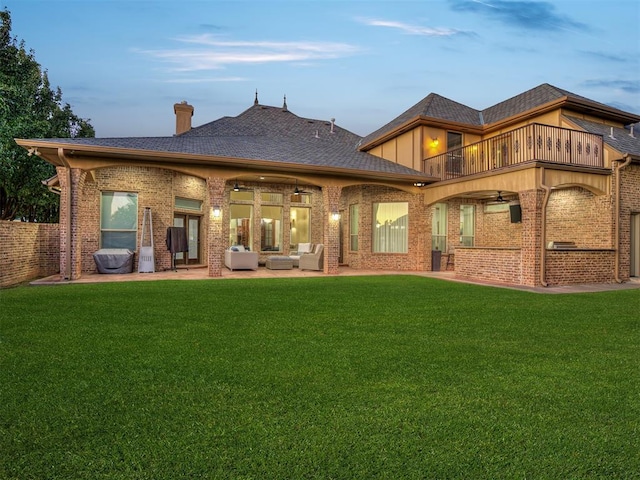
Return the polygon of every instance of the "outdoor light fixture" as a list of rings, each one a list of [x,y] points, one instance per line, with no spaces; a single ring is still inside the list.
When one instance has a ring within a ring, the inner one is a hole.
[[[221,210],[219,206],[214,206],[212,209],[214,218],[219,218],[221,215]]]
[[[237,182],[235,182],[233,189],[234,192],[236,192],[240,191],[240,188]]]
[[[438,137],[432,137],[431,142],[431,146],[434,148],[438,146],[439,145],[439,141]]]
[[[427,183],[425,182],[414,182],[413,186],[414,185],[416,187],[423,187],[427,185]]]
[[[340,219],[340,213],[336,211],[331,213],[331,218],[335,221],[336,221]]]

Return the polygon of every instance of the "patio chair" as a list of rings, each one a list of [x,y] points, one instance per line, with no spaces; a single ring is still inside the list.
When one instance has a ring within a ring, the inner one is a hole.
[[[292,260],[295,267],[299,266],[299,261],[302,254],[307,253],[312,251],[313,243],[299,243],[297,247],[297,251],[292,252],[289,256]]]
[[[300,256],[299,265],[300,270],[323,270],[323,264],[324,248],[323,244],[316,244],[314,248],[313,252],[305,253]]]
[[[225,251],[225,266],[230,270],[258,270],[259,254],[256,252],[247,251],[243,246],[233,246]]]

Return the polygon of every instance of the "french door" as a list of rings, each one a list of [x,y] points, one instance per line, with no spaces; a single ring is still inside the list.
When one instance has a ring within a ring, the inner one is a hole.
[[[185,253],[181,252],[177,253],[175,259],[176,265],[180,264],[185,265],[199,264],[201,259],[200,246],[200,230],[201,216],[182,214],[174,214],[173,226],[186,228],[189,251]]]

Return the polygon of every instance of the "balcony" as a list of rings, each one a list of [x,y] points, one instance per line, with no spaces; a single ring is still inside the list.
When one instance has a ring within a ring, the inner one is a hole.
[[[444,180],[448,180],[510,167],[531,162],[547,162],[556,164],[593,167],[604,167],[602,136],[575,130],[538,124],[531,124],[500,135],[423,160],[423,170],[427,175]]]

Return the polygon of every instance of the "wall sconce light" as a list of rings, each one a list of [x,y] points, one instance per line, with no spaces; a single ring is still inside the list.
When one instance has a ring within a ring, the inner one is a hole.
[[[221,215],[221,208],[218,206],[214,206],[212,209],[214,219],[215,218],[219,218]]]
[[[431,141],[431,145],[434,149],[435,148],[439,145],[439,141],[438,137],[432,137]]]
[[[336,211],[331,213],[331,218],[335,221],[336,221],[340,219],[340,213]]]

